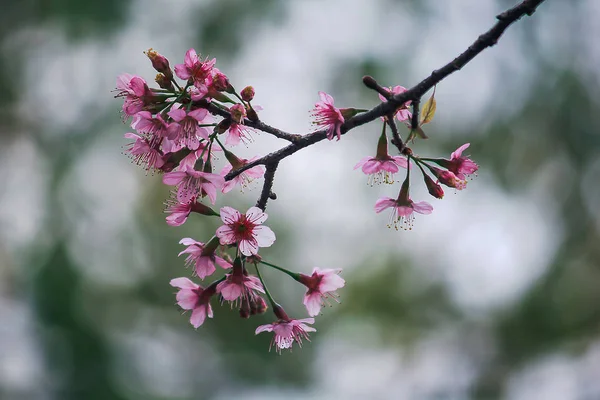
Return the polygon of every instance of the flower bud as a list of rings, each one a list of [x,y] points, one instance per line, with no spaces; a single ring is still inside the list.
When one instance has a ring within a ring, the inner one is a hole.
[[[423,172],[423,176],[429,193],[434,197],[439,198],[437,199],[442,199],[444,195],[444,191],[443,190],[439,184],[435,183],[431,177],[424,173]]]
[[[230,128],[232,120],[228,118],[225,118],[218,123],[215,129],[216,129],[219,134],[221,134],[225,132]]]
[[[194,212],[204,215],[211,216],[219,216],[220,214],[215,211],[211,208],[199,202],[193,202],[191,206],[191,211]]]
[[[253,100],[255,93],[255,91],[253,87],[251,86],[246,86],[241,92],[241,96],[244,101],[249,102]]]
[[[155,80],[155,81],[161,88],[169,90],[174,90],[174,87],[172,81],[163,74],[161,73],[160,73],[156,75]]]
[[[159,72],[165,75],[169,80],[173,78],[172,72],[170,68],[168,59],[157,52],[150,47],[145,53],[151,61],[153,68]]]
[[[219,71],[219,72],[215,73],[215,74],[212,79],[212,88],[217,91],[219,92],[228,91],[231,85],[230,84],[228,80],[227,76]]]
[[[250,304],[250,314],[253,315],[261,314],[265,312],[268,308],[268,307],[265,301],[262,297],[256,297]]]

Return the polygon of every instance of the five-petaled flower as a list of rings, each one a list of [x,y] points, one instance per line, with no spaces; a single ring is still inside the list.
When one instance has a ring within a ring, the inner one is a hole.
[[[190,48],[185,55],[183,64],[179,64],[175,66],[175,73],[180,79],[191,80],[195,86],[202,90],[209,84],[213,69],[216,62],[216,59],[201,61],[198,55],[194,49]]]
[[[257,207],[252,207],[244,214],[230,207],[223,207],[220,211],[221,218],[224,224],[216,230],[216,234],[222,245],[237,244],[241,253],[246,256],[257,255],[259,247],[268,247],[272,245],[276,238],[274,232],[268,227],[261,224],[267,220],[268,215]]]
[[[339,141],[341,137],[341,126],[345,121],[344,117],[342,114],[341,110],[335,107],[333,97],[324,92],[319,92],[319,94],[321,101],[315,104],[312,114],[314,118],[314,124],[318,126],[322,126],[327,128],[327,136],[328,140],[332,140],[336,135]]]
[[[215,288],[213,284],[205,289],[189,280],[188,278],[181,277],[170,280],[170,285],[180,289],[176,295],[177,303],[183,310],[192,310],[192,314],[190,318],[190,322],[196,329],[203,324],[207,316],[213,319],[213,311],[210,303],[210,299],[215,293]]]
[[[394,199],[389,197],[383,197],[378,200],[375,205],[375,210],[377,214],[388,208],[392,208],[392,212],[389,227],[394,226],[397,231],[399,222],[403,227],[405,229],[412,229],[414,218],[413,213],[428,214],[432,212],[433,208],[430,204],[424,201],[415,203],[410,198],[408,193],[409,185],[408,179],[406,179],[402,185],[398,198]]]
[[[171,110],[168,114],[175,122],[172,122],[168,127],[168,135],[169,139],[174,140],[192,150],[198,149],[200,142],[199,143],[200,138],[207,140],[209,134],[206,128],[198,126],[201,124],[210,122],[210,117],[207,110],[201,108],[187,112],[182,109]]]
[[[237,301],[241,304],[242,303],[252,301],[256,298],[258,292],[265,293],[262,285],[260,281],[257,277],[248,275],[244,270],[239,256],[234,262],[232,273],[226,275],[226,279],[217,285],[217,292],[220,293],[224,300],[229,301],[233,303]]]
[[[274,332],[274,336],[270,344],[269,350],[275,345],[278,352],[281,353],[281,350],[287,349],[291,349],[295,340],[301,348],[302,344],[302,340],[310,340],[307,332],[316,332],[316,329],[307,325],[308,324],[314,324],[314,318],[298,319],[300,320],[290,319],[280,306],[275,305],[274,312],[279,319],[273,323],[260,326],[256,329],[255,334],[258,334],[262,332]]]
[[[321,308],[328,299],[332,299],[338,303],[336,290],[342,288],[345,284],[345,280],[339,276],[343,269],[326,269],[322,270],[317,267],[313,269],[312,275],[299,274],[298,280],[307,287],[307,291],[304,297],[303,303],[311,317],[318,315]]]
[[[147,102],[151,99],[153,95],[146,82],[144,79],[138,76],[125,73],[117,77],[117,88],[118,92],[116,97],[125,97],[125,100],[122,109],[127,116],[131,116],[143,110]]]
[[[467,149],[470,145],[470,143],[466,143],[461,146],[455,151],[451,155],[451,159],[450,159],[446,168],[455,174],[459,179],[464,180],[466,179],[466,176],[473,174],[478,170],[478,165],[468,157],[462,156],[463,151]]]

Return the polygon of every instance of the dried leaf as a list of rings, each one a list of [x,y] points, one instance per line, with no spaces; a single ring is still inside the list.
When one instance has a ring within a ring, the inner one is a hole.
[[[431,97],[427,100],[423,107],[421,111],[420,120],[420,125],[421,125],[429,123],[433,119],[436,109],[435,90]]]

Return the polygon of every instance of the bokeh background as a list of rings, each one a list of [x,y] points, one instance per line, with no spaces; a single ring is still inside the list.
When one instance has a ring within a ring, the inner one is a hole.
[[[209,238],[219,221],[194,216],[182,228],[167,227],[162,210],[168,191],[157,176],[146,175],[122,154],[128,127],[119,117],[121,101],[113,99],[116,75],[125,72],[142,75],[151,82],[155,73],[142,52],[152,46],[177,65],[189,47],[214,57],[237,88],[253,84],[263,121],[295,133],[310,132],[309,113],[322,89],[334,95],[337,106],[373,107],[379,99],[359,81],[364,74],[374,75],[381,84],[411,86],[457,55],[494,22],[493,17],[515,1],[402,1],[152,0],[27,0],[2,3],[0,22],[0,399],[8,399],[459,399],[600,399],[600,46],[600,3],[595,0],[546,1],[535,14],[511,27],[501,41],[437,87],[438,113],[427,129],[430,139],[412,147],[421,155],[444,157],[466,141],[481,170],[465,192],[448,191],[443,201],[428,198],[420,182],[414,178],[413,198],[431,201],[435,208],[431,216],[418,216],[410,233],[386,228],[388,214],[376,215],[372,206],[379,196],[396,194],[400,185],[371,187],[353,166],[363,156],[373,154],[380,127],[378,122],[354,130],[339,142],[322,142],[282,161],[274,184],[278,199],[268,204],[269,224],[279,236],[275,246],[260,252],[271,262],[306,274],[314,267],[343,268],[347,286],[341,292],[342,304],[323,310],[310,344],[280,356],[267,350],[271,335],[254,336],[255,326],[272,321],[272,315],[243,320],[227,307],[215,306],[215,318],[196,331],[176,308],[170,278],[189,275],[178,255],[180,237]],[[266,277],[275,296],[293,316],[303,319],[302,288],[270,269]],[[264,134],[238,153],[247,156],[265,153],[286,144]],[[260,184],[254,190],[230,196],[226,203],[244,210],[257,201]]]

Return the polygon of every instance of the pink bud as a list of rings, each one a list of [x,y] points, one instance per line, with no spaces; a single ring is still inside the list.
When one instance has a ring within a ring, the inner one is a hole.
[[[255,93],[255,91],[253,87],[251,86],[246,86],[241,92],[241,96],[243,100],[249,102],[253,100]]]

